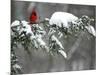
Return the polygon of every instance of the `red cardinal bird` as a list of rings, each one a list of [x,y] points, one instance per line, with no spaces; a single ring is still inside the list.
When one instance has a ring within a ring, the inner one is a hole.
[[[35,24],[37,21],[38,17],[36,12],[33,8],[33,10],[30,16],[30,24]]]

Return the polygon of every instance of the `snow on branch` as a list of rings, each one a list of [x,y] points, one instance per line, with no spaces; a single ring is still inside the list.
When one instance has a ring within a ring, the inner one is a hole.
[[[50,19],[49,24],[52,25],[57,25],[58,27],[62,27],[63,24],[63,27],[68,28],[69,28],[69,22],[75,21],[79,18],[69,13],[63,12],[56,12],[54,13],[53,14]]]
[[[61,42],[53,35],[51,35],[51,38],[49,40],[50,48],[50,52],[55,52],[59,53],[66,59],[67,58],[67,54],[63,51],[64,49],[64,48]]]
[[[96,36],[96,32],[94,28],[92,27],[94,26],[88,25],[90,26],[85,26],[85,27],[89,33],[93,35],[95,38]]]
[[[55,52],[59,53],[65,58],[67,58],[67,55],[62,44],[59,40],[60,38],[61,40],[61,37],[72,35],[79,34],[77,33],[83,31],[87,30],[87,32],[88,32],[94,36],[96,36],[96,32],[93,26],[90,24],[91,20],[88,16],[84,15],[80,18],[79,18],[74,15],[70,13],[64,12],[56,12],[52,14],[50,19],[46,18],[45,18],[43,22],[40,22],[39,24],[33,24],[30,25],[30,23],[26,21],[14,20],[16,21],[12,22],[11,26],[12,32],[13,33],[12,36],[14,36],[16,39],[17,37],[16,41],[21,43],[24,44],[25,48],[26,46],[29,47],[31,43],[33,47],[37,49],[41,48],[47,50],[45,51],[50,52],[55,53]],[[49,38],[48,43],[43,40],[43,37],[46,36]],[[70,53],[68,54],[72,54],[75,49],[72,49]],[[44,25],[42,26],[40,25],[38,25],[41,23]],[[47,28],[48,29],[44,29],[44,28]],[[45,27],[43,28],[43,26]]]

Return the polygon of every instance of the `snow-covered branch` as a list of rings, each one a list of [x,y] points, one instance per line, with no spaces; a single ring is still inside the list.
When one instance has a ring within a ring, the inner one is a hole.
[[[15,20],[11,25],[12,32],[12,36],[16,38],[17,38],[16,42],[19,42],[23,44],[25,48],[31,47],[30,46],[31,43],[33,47],[34,48],[38,49],[41,48],[46,50],[46,52],[56,53],[54,52],[59,53],[65,58],[67,58],[67,55],[62,44],[59,40],[60,38],[61,40],[61,37],[65,36],[74,35],[78,33],[79,32],[87,30],[87,32],[88,32],[94,36],[96,36],[96,32],[92,25],[90,23],[91,19],[87,16],[85,15],[80,18],[79,18],[74,15],[70,13],[64,12],[56,12],[52,14],[50,19],[46,18],[45,19],[42,23],[43,23],[44,29],[46,26],[47,30],[47,32],[45,28],[44,30],[43,27],[39,25],[41,23],[37,24],[31,24],[30,26],[30,23],[26,21]],[[49,40],[46,40],[50,43],[45,42],[43,39],[44,36],[48,36]],[[58,39],[57,37],[58,35]]]
[[[61,42],[53,35],[52,34],[49,40],[50,47],[50,51],[53,55],[53,52],[59,53],[65,58],[67,58],[67,54],[63,51],[64,49],[64,48]]]
[[[54,13],[53,14],[50,19],[49,24],[52,25],[57,25],[58,27],[62,27],[69,28],[70,27],[69,22],[75,21],[79,18],[69,13],[63,12],[56,12]]]

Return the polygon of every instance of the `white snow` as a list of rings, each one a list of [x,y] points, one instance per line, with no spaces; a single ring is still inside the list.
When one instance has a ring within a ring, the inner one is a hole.
[[[49,18],[45,18],[46,21],[49,21]]]
[[[52,28],[51,27],[48,33],[49,37],[50,36],[57,31]]]
[[[63,33],[59,32],[58,35],[59,37],[57,38],[61,38],[63,35]]]
[[[67,58],[67,54],[62,50],[57,51],[65,58]]]
[[[46,44],[41,38],[37,38],[37,41],[40,46],[46,46]]]
[[[65,49],[64,48],[59,40],[58,40],[53,34],[51,38],[53,42],[53,39],[55,42],[56,40],[56,42],[60,47],[61,49]]]
[[[21,69],[22,67],[17,64],[16,64],[12,67],[15,68]]]
[[[94,28],[92,27],[94,26],[88,25],[90,26],[85,26],[85,27],[88,31],[88,32],[94,36],[96,36],[96,32]]]
[[[31,26],[29,25],[27,21],[21,21],[22,22],[23,27],[20,32],[25,31],[27,36],[27,34],[31,34],[31,37],[29,38],[34,41],[35,44],[37,44],[42,47],[46,46],[46,43],[42,40],[42,35],[38,33],[38,34],[34,35],[33,32],[32,33]],[[39,30],[36,31],[41,33],[45,33],[42,31],[43,29],[37,23],[36,25],[33,25],[33,27],[35,26],[36,27],[39,29]],[[40,30],[40,31],[39,31]]]
[[[77,17],[72,14],[65,12],[57,12],[53,13],[53,14],[50,19],[49,24],[51,25],[55,24],[60,27],[62,26],[62,23],[64,27],[68,28],[69,26],[69,24],[67,23],[74,21],[75,21],[79,18]]]
[[[34,24],[32,25],[33,29],[33,33],[34,31],[34,26],[37,30],[34,32],[36,32],[36,36],[41,37],[42,38],[46,33],[43,29],[42,27],[37,24]]]
[[[22,21],[21,22],[23,26],[29,25],[27,24],[30,23],[24,20]]]
[[[30,39],[34,39],[35,37],[31,29],[31,27],[28,23],[27,21],[21,21],[22,25],[22,27],[20,31],[19,30],[20,33],[24,31],[26,32],[26,35],[31,34],[31,35]]]
[[[14,20],[16,21],[12,22],[11,27],[19,26],[20,24],[19,20]]]

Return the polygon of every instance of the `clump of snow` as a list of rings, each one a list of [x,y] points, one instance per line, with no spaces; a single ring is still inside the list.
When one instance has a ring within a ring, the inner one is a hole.
[[[22,67],[17,64],[13,65],[13,68],[21,69]]]
[[[49,18],[45,18],[45,21],[49,21]]]
[[[67,58],[67,54],[62,50],[57,51],[65,58]]]
[[[33,33],[31,30],[31,26],[29,25],[27,21],[21,21],[22,25],[21,23],[22,27],[19,32],[21,35],[22,32],[26,32],[26,35],[30,34],[32,36],[30,38],[32,39],[34,34]]]
[[[20,25],[20,21],[18,20],[14,20],[16,21],[12,22],[11,27],[19,26]]]
[[[42,48],[46,46],[46,44],[43,40],[42,37],[45,33],[41,27],[37,24],[33,24],[32,26],[33,28],[33,32],[31,28],[31,26],[27,23],[29,22],[23,21],[22,22],[23,28],[20,30],[22,30],[21,33],[22,31],[26,32],[26,35],[31,34],[30,39],[34,41],[34,45],[35,43],[37,48],[39,47],[43,47]],[[34,31],[36,34],[34,36]],[[36,30],[34,30],[35,27]]]
[[[89,33],[93,35],[94,36],[96,36],[96,32],[93,26],[89,25],[90,26],[85,26],[85,27]]]
[[[63,24],[63,27],[69,28],[69,24],[67,23],[78,20],[78,16],[77,18],[75,15],[65,12],[57,12],[53,13],[53,14],[50,19],[49,23],[50,25],[54,25],[54,24],[60,27],[62,27]]]

